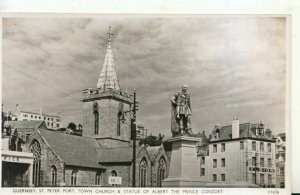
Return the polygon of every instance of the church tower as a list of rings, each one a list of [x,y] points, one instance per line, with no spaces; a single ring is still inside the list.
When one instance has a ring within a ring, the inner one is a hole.
[[[83,136],[95,138],[100,141],[101,139],[101,144],[105,146],[121,146],[130,142],[130,112],[129,111],[133,102],[132,95],[126,93],[121,91],[118,78],[117,77],[116,68],[114,62],[111,41],[111,37],[110,26],[109,28],[107,50],[103,66],[99,76],[96,89],[90,88],[83,90],[83,130]]]

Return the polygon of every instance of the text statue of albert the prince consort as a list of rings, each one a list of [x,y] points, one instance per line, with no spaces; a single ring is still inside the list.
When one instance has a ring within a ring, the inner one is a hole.
[[[183,85],[181,91],[180,91],[175,95],[171,98],[171,129],[173,137],[182,135],[187,134],[192,134],[191,125],[191,115],[192,111],[191,110],[191,101],[190,96],[187,92],[188,87],[187,85]]]

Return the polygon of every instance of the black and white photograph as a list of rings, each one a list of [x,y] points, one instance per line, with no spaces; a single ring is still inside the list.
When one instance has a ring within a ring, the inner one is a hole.
[[[120,187],[175,188],[259,188],[286,189],[286,154],[289,150],[286,146],[287,124],[287,87],[289,83],[288,60],[288,23],[289,17],[284,15],[164,15],[130,14],[56,15],[46,14],[42,16],[2,17],[2,87],[1,188],[27,187],[84,188]]]

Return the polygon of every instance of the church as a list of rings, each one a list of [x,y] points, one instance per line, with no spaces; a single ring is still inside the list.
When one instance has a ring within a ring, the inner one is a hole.
[[[82,187],[101,186],[107,186],[128,187],[132,186],[133,170],[133,142],[131,138],[131,122],[132,115],[130,110],[133,104],[133,99],[132,95],[122,91],[118,80],[112,52],[111,36],[110,31],[107,46],[107,51],[102,69],[96,87],[83,90],[82,105],[83,129],[82,136],[67,134],[43,128],[36,128],[29,138],[26,144],[27,151],[33,153],[32,186],[78,186]],[[140,146],[136,146],[136,165],[135,186],[140,187],[160,187],[163,181],[168,175],[170,159],[162,145],[158,146],[153,146],[144,145]]]

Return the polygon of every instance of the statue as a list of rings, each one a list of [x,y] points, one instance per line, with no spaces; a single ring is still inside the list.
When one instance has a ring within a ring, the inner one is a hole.
[[[180,90],[176,95],[174,95],[171,99],[171,129],[173,137],[182,135],[187,134],[192,134],[191,125],[191,103],[190,96],[187,92],[188,86],[183,84],[181,92]]]

